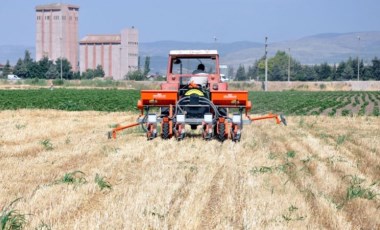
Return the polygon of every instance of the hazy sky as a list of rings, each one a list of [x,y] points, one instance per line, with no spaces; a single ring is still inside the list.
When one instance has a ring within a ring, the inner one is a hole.
[[[266,35],[270,42],[285,41],[322,33],[338,33],[368,31],[380,31],[380,0],[133,0],[82,0],[60,1],[32,0],[0,0],[0,45],[26,45],[35,46],[35,6],[37,5],[60,2],[80,5],[79,26],[79,40],[88,34],[118,34],[122,28],[134,26],[139,29],[140,37],[140,42],[148,42],[166,40],[204,42],[213,42],[215,36],[218,42],[250,41],[263,42]]]

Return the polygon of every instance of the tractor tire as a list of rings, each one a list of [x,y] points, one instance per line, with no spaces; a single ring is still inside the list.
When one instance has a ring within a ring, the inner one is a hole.
[[[219,124],[219,128],[218,139],[222,142],[224,142],[226,138],[225,133],[225,123],[221,123]]]
[[[165,139],[165,140],[170,138],[169,127],[169,123],[165,122],[162,124],[162,138]]]

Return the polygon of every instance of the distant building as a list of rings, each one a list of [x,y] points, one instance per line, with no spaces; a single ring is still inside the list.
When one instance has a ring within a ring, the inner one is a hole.
[[[55,60],[62,57],[67,59],[71,64],[74,71],[78,71],[78,28],[79,6],[57,3],[53,4],[43,5],[36,6],[36,60],[38,61],[44,57],[47,57],[51,60]]]
[[[138,69],[138,30],[133,27],[121,31],[121,34],[111,35],[89,35],[83,38],[79,43],[80,57],[80,71],[84,72],[88,69],[96,69],[97,65],[101,65],[105,73],[105,77],[113,77],[114,80],[122,80],[127,73]]]

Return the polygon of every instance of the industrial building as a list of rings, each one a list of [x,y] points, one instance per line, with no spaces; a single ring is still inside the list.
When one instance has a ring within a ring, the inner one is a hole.
[[[122,80],[128,72],[138,70],[138,30],[133,27],[122,30],[120,34],[110,35],[89,35],[80,40],[80,71],[84,72],[88,69],[96,69],[97,65],[102,65],[106,77],[111,77],[115,80]]]
[[[138,69],[138,30],[134,27],[122,30],[120,34],[110,35],[91,35],[85,36],[79,43],[78,40],[79,6],[69,4],[55,3],[54,4],[40,5],[35,7],[36,13],[36,61],[41,60],[44,56],[54,61],[61,57],[67,59],[71,64],[74,72],[79,71],[84,72],[88,69],[95,69],[99,64],[103,68],[106,77],[111,77],[116,80],[121,80],[130,71],[134,71]]]
[[[62,57],[67,59],[71,64],[74,72],[78,70],[78,34],[79,6],[66,4],[56,3],[54,4],[42,5],[36,6],[36,60],[38,61],[44,57],[47,57],[51,60],[55,60]]]

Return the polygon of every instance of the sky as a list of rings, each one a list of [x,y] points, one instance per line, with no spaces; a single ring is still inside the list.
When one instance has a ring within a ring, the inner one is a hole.
[[[372,31],[380,31],[380,0],[181,0],[67,0],[63,1],[29,0],[0,0],[0,45],[16,45],[35,46],[35,6],[40,5],[60,2],[79,6],[79,40],[88,34],[118,34],[122,29],[134,26],[139,30],[139,42],[167,41],[214,42],[227,43],[241,41],[264,42],[264,38],[268,36],[268,42],[278,42],[298,39],[308,36],[325,33],[342,33]]]

